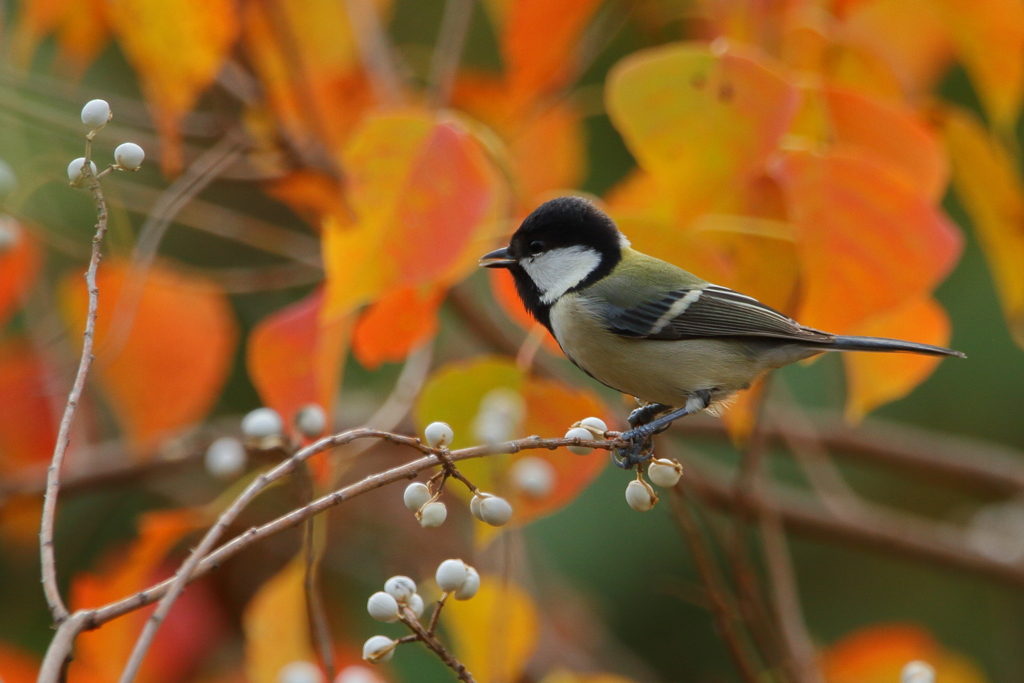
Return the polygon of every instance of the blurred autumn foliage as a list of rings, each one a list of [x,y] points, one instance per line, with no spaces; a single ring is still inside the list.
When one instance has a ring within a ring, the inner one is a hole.
[[[12,168],[0,217],[0,518],[1,576],[31,577],[42,484],[81,344],[88,294],[83,278],[92,206],[65,186],[62,169],[84,144],[76,108],[93,96],[110,100],[115,116],[94,145],[98,162],[125,138],[142,144],[151,160],[139,175],[115,174],[103,180],[113,212],[100,270],[96,362],[73,428],[57,547],[59,579],[73,609],[98,607],[131,595],[170,575],[188,547],[242,489],[201,472],[202,451],[215,436],[237,434],[237,416],[259,404],[277,409],[296,443],[295,416],[308,403],[325,407],[332,430],[361,425],[409,431],[440,419],[455,428],[455,448],[536,434],[556,438],[583,416],[599,416],[617,430],[625,412],[619,398],[570,369],[553,340],[525,313],[505,272],[474,276],[478,256],[503,242],[529,210],[557,194],[584,193],[602,204],[637,248],[757,298],[815,328],[949,346],[953,336],[988,372],[944,380],[915,414],[921,427],[963,429],[957,408],[1000,415],[1021,405],[1019,349],[989,344],[1007,337],[1024,349],[1024,201],[1019,124],[1024,95],[1024,0],[245,0],[20,0],[3,11],[0,73],[1,156]],[[419,530],[389,491],[338,513],[312,537],[275,539],[189,588],[165,625],[139,678],[146,683],[277,683],[284,664],[318,659],[303,546],[323,555],[335,669],[356,676],[336,681],[445,680],[451,675],[423,657],[380,670],[353,669],[368,628],[362,608],[368,589],[396,571],[426,580],[444,556],[478,556],[484,579],[479,597],[449,606],[441,622],[454,652],[481,682],[606,683],[655,680],[724,681],[735,675],[719,645],[672,659],[641,637],[649,623],[658,643],[683,636],[674,614],[631,619],[625,591],[608,611],[529,572],[528,556],[542,569],[604,565],[615,586],[649,580],[682,611],[716,601],[687,559],[685,579],[664,580],[652,550],[622,541],[648,520],[609,523],[609,533],[579,531],[606,522],[571,513],[619,483],[601,451],[583,460],[561,448],[468,461],[459,471],[513,504],[512,525],[502,531],[473,520],[453,496],[446,530]],[[806,683],[895,683],[904,663],[919,658],[935,665],[939,683],[1021,680],[1024,661],[977,647],[968,658],[911,622],[934,617],[941,605],[909,617],[896,609],[862,609],[847,621],[808,607],[820,679],[802,679],[750,634],[768,680]],[[936,357],[852,354],[787,376],[802,406],[840,408],[850,426],[914,391],[936,371]],[[32,680],[49,635],[37,583],[0,593],[0,677],[7,683]],[[992,499],[914,491],[831,466],[805,477],[817,495],[876,496],[900,511],[962,522]],[[403,453],[382,445],[360,458],[352,445],[313,458],[309,480],[278,488],[235,532],[400,461]],[[80,636],[69,681],[115,681],[147,614],[137,611]],[[723,417],[732,448],[716,433],[713,461],[732,467],[756,446],[772,392],[758,386]],[[740,546],[749,535],[738,483],[736,508],[708,514],[701,526],[721,541],[727,516]],[[1024,582],[976,543],[964,565]],[[986,491],[1012,500],[1021,487],[1014,461]],[[1018,415],[1001,434],[981,427],[969,434],[1024,448]],[[531,527],[586,538],[530,550]],[[1019,593],[1012,609],[985,627],[1024,633]],[[495,440],[483,408],[503,399],[512,403]],[[930,560],[976,536],[949,537],[943,525]],[[247,482],[283,453],[251,452]],[[958,266],[960,296],[938,291]],[[688,633],[713,631],[706,614]],[[526,471],[544,478],[544,486],[523,484]],[[1001,548],[1024,533],[1012,523]],[[981,303],[998,299],[1001,322]],[[654,564],[640,574],[627,558]]]

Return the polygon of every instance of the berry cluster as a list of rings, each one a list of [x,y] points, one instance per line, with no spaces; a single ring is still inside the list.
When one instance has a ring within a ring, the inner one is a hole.
[[[434,636],[439,614],[449,596],[457,600],[469,600],[476,595],[480,587],[481,579],[477,570],[459,559],[447,559],[439,565],[435,574],[435,580],[442,593],[426,626],[420,622],[424,609],[424,602],[417,592],[416,582],[405,576],[393,576],[384,583],[384,590],[371,594],[367,604],[368,613],[375,619],[387,623],[402,622],[412,630],[413,635],[397,640],[381,635],[372,636],[363,645],[363,659],[372,663],[386,662],[392,658],[396,647],[405,642],[420,640],[436,651],[443,648]]]

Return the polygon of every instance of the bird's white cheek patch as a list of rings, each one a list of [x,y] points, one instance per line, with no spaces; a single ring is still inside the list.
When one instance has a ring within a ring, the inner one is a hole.
[[[576,246],[554,249],[534,257],[524,259],[519,262],[541,292],[541,302],[548,304],[552,303],[572,288],[579,284],[599,266],[601,258],[598,252],[587,247]]]

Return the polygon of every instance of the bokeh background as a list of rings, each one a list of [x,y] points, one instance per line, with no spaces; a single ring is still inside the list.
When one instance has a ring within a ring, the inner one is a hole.
[[[204,457],[216,437],[239,437],[241,416],[262,405],[276,408],[288,423],[306,403],[324,406],[335,430],[366,424],[413,434],[435,418],[453,424],[458,447],[499,436],[560,436],[576,420],[597,414],[619,429],[632,405],[575,370],[517,304],[509,282],[474,267],[540,201],[569,192],[587,194],[609,211],[638,248],[759,298],[814,327],[951,345],[968,360],[861,355],[787,368],[736,404],[723,420],[698,417],[664,437],[660,449],[684,462],[684,484],[646,515],[629,509],[622,494],[631,475],[610,466],[603,451],[582,458],[560,449],[466,463],[466,476],[513,501],[515,518],[499,532],[472,520],[463,491],[447,490],[448,520],[438,529],[421,529],[394,486],[346,503],[321,519],[319,583],[340,668],[358,662],[361,643],[372,634],[403,635],[402,627],[370,621],[364,600],[394,573],[408,574],[429,598],[434,567],[445,557],[462,557],[482,570],[487,594],[449,609],[440,622],[444,638],[482,681],[743,681],[712,612],[715,597],[728,601],[732,627],[764,681],[895,683],[905,662],[924,658],[937,668],[939,683],[1024,681],[1024,421],[1024,187],[1020,175],[1020,114],[1024,85],[1024,3],[1019,0],[202,0],[25,0],[3,4],[0,44],[0,486],[0,678],[30,682],[53,633],[39,581],[38,534],[42,484],[80,348],[85,306],[84,272],[97,212],[89,192],[69,187],[64,167],[85,152],[79,108],[93,97],[109,101],[114,119],[96,135],[92,156],[102,170],[124,140],[147,150],[143,169],[102,179],[111,216],[101,265],[98,357],[77,417],[56,523],[59,584],[73,608],[102,606],[167,577],[243,484],[284,455],[250,441],[244,472],[218,477]],[[141,678],[150,683],[278,681],[284,664],[319,660],[307,618],[301,529],[252,547],[188,589],[163,629]],[[232,528],[232,536],[339,486],[413,458],[412,451],[379,445],[318,456],[308,472],[266,492]],[[136,613],[80,637],[69,681],[115,681],[142,623]],[[454,675],[420,645],[404,645],[390,664],[340,680],[446,681]],[[793,640],[777,609],[802,623],[816,674],[794,668]],[[716,567],[721,590],[711,592],[694,559],[695,547]],[[514,394],[495,432],[487,411]],[[523,485],[524,457],[545,486]],[[776,512],[786,530],[780,575]],[[795,588],[797,609],[778,589]]]

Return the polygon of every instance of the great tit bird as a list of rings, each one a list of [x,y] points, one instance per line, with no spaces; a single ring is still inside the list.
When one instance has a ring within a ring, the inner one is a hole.
[[[963,353],[945,348],[894,339],[836,335],[806,327],[753,298],[706,281],[674,265],[634,250],[611,218],[591,202],[580,197],[561,197],[542,204],[525,219],[506,247],[482,256],[480,266],[509,269],[525,307],[555,338],[568,358],[592,378],[645,404],[630,415],[631,430],[621,436],[632,444],[618,464],[629,468],[650,457],[650,437],[681,416],[719,407],[733,394],[748,387],[768,371],[829,351],[907,352],[930,355],[964,357]]]

